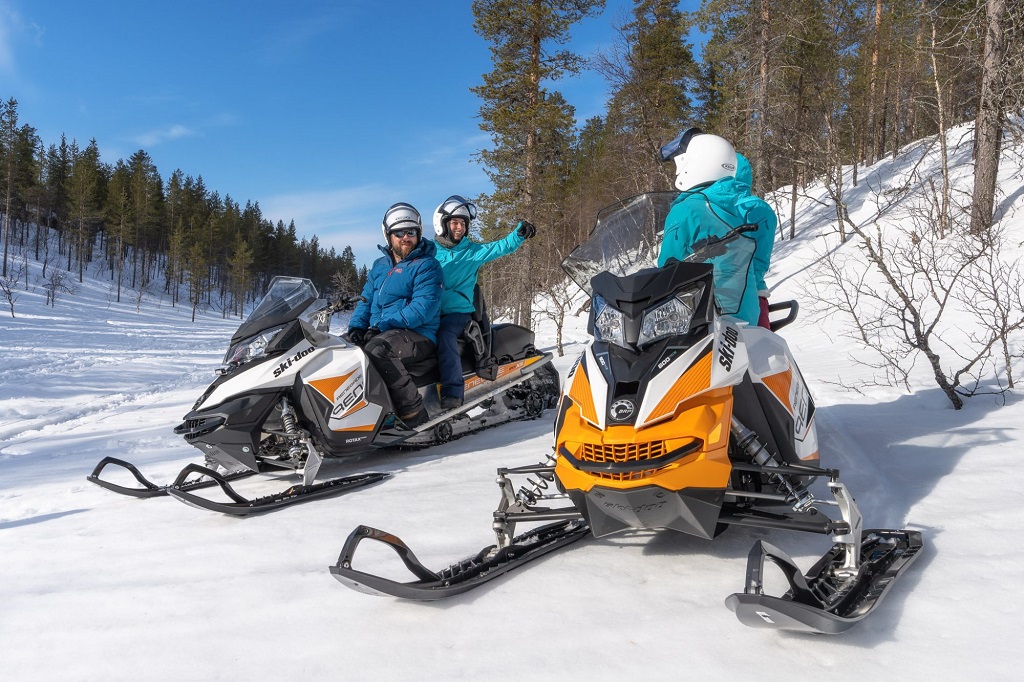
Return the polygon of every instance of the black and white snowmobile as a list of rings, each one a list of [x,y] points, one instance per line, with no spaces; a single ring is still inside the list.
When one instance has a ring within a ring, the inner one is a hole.
[[[506,572],[585,537],[639,529],[671,529],[710,540],[731,525],[794,530],[830,536],[833,547],[805,576],[781,550],[760,541],[749,555],[746,590],[725,600],[745,625],[822,633],[841,633],[864,617],[877,605],[923,547],[919,531],[863,528],[858,506],[835,470],[820,466],[813,401],[785,341],[776,332],[796,318],[797,304],[792,301],[771,306],[789,315],[772,323],[772,330],[749,326],[728,314],[737,310],[754,246],[749,226],[738,227],[721,238],[707,238],[687,260],[656,268],[665,218],[675,193],[636,196],[602,212],[589,239],[562,263],[566,271],[592,298],[588,330],[594,338],[567,375],[556,416],[554,452],[538,465],[497,470],[501,498],[492,520],[496,543],[438,572],[425,567],[398,537],[364,525],[353,530],[331,572],[341,583],[360,591],[423,600],[439,599],[470,590]],[[400,582],[354,568],[354,554],[363,540],[379,541],[395,550],[416,580]],[[763,593],[765,560],[780,566],[790,590],[779,597]],[[516,536],[517,524],[548,522]],[[832,499],[822,499],[810,488],[817,482]],[[837,519],[822,512],[837,509]]]
[[[383,480],[389,474],[373,473],[316,481],[324,457],[344,457],[399,444],[427,446],[514,419],[535,418],[556,402],[559,390],[557,373],[550,364],[551,354],[536,350],[532,331],[513,324],[490,324],[480,295],[476,311],[464,334],[465,403],[457,410],[441,411],[435,357],[411,368],[430,419],[413,430],[395,416],[387,387],[360,347],[328,332],[332,314],[353,308],[359,297],[346,297],[328,306],[309,279],[277,276],[262,299],[232,337],[217,379],[207,388],[175,431],[205,455],[205,465],[189,464],[171,484],[162,487],[150,482],[129,462],[109,457],[98,463],[88,480],[109,490],[136,497],[171,496],[198,507],[235,515],[267,511],[310,499],[336,494]],[[229,483],[250,474],[274,472],[300,476],[302,481],[275,495],[246,500]],[[126,469],[141,487],[125,486],[99,476],[106,467]],[[218,501],[195,494],[197,488],[219,486],[230,501]]]

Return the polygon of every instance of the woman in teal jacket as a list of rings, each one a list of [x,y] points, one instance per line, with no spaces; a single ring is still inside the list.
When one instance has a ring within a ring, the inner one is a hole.
[[[464,396],[464,388],[461,360],[458,348],[458,340],[474,312],[473,298],[479,269],[486,263],[514,252],[529,238],[533,237],[536,231],[533,225],[521,220],[512,232],[503,239],[488,243],[475,242],[467,237],[471,220],[476,217],[476,206],[459,195],[453,195],[440,204],[434,213],[433,220],[437,250],[436,257],[443,273],[444,285],[440,306],[440,324],[437,334],[437,347],[441,388],[441,407],[447,410],[461,406]]]
[[[693,252],[693,243],[705,238],[722,236],[746,222],[738,205],[742,191],[736,181],[737,156],[732,144],[718,136],[688,131],[662,148],[662,159],[676,161],[676,188],[682,192],[674,201],[667,217],[658,264],[663,267],[669,259],[682,260]],[[755,274],[750,258],[743,260],[728,260],[720,258],[714,262],[716,299],[723,312],[756,326],[760,312]],[[751,257],[755,248],[751,243],[749,250]],[[742,235],[739,239],[750,239]],[[734,253],[743,249],[733,249]]]

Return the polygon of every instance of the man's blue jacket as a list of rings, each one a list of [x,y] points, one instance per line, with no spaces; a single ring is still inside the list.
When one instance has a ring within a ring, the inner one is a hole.
[[[383,332],[392,329],[411,329],[436,343],[443,278],[441,267],[435,257],[436,247],[432,241],[421,238],[420,243],[407,257],[396,264],[385,246],[378,246],[384,255],[373,263],[361,295],[367,300],[357,304],[350,321],[350,329],[375,327]]]

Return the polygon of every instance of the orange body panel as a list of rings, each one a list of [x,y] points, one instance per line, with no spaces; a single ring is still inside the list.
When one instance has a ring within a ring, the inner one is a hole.
[[[584,418],[588,420],[592,423],[598,423],[598,418],[592,395],[592,391],[589,379],[585,370],[585,366],[581,363],[576,372],[573,378],[573,382],[568,396],[573,400],[574,406]]]
[[[682,459],[662,467],[625,474],[592,473],[576,470],[564,457],[558,457],[554,471],[566,490],[588,491],[595,485],[618,489],[655,485],[673,491],[691,487],[707,489],[726,488],[732,469],[728,455],[729,430],[732,408],[732,393],[729,387],[705,392],[682,404],[673,419],[640,429],[630,425],[610,426],[603,431],[588,422],[574,401],[567,410],[556,438],[557,450],[564,448],[579,460],[597,462],[638,462],[665,454],[686,446],[698,438],[705,440],[702,449]]]
[[[534,356],[500,366],[495,380],[499,380],[508,375],[509,373],[523,369],[542,359],[541,356]],[[464,391],[468,392],[473,389],[489,381],[477,376],[473,376],[466,380],[464,384]]]
[[[309,385],[319,392],[325,399],[333,405],[335,400],[335,394],[340,386],[350,377],[354,374],[355,370],[338,377],[331,377],[310,381]]]
[[[793,377],[792,370],[788,369],[782,372],[768,376],[763,377],[761,380],[764,384],[780,401],[791,414],[794,410],[791,404],[790,395]]]
[[[668,391],[649,416],[647,421],[656,421],[674,414],[684,400],[701,392],[710,387],[711,381],[712,353],[707,353],[676,380],[672,388]]]

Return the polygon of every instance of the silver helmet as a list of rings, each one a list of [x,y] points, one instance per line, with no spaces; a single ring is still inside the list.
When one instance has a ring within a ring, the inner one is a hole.
[[[419,235],[422,235],[422,222],[421,217],[417,209],[410,204],[403,202],[398,202],[389,207],[385,213],[382,222],[382,230],[386,242],[388,242],[390,233],[395,230],[407,229],[412,228],[416,229]]]
[[[471,221],[477,216],[475,204],[458,195],[452,195],[446,199],[438,206],[433,215],[433,228],[436,236],[451,239],[452,236],[448,228],[448,223],[452,217],[461,217],[466,220],[467,232]]]

